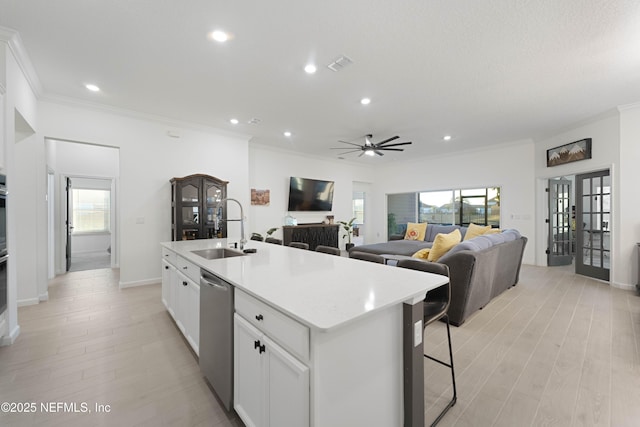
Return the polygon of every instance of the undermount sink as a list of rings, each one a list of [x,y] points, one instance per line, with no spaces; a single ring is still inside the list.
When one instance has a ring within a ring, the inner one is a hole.
[[[225,248],[211,248],[213,249],[196,250],[191,252],[197,255],[209,260],[216,259],[227,258],[246,255],[243,252],[236,250]]]

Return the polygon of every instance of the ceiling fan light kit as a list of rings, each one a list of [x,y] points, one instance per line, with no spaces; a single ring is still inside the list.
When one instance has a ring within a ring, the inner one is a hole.
[[[360,152],[359,157],[363,155],[374,156],[376,155],[383,156],[382,151],[396,151],[400,152],[405,150],[400,148],[391,148],[394,147],[409,145],[413,142],[405,142],[389,144],[391,142],[399,138],[397,135],[376,143],[372,142],[373,134],[368,134],[364,136],[365,144],[358,144],[348,141],[344,141],[340,140],[339,142],[349,145],[353,147],[334,147],[330,149],[339,150],[348,150],[339,154],[342,155],[350,153]]]

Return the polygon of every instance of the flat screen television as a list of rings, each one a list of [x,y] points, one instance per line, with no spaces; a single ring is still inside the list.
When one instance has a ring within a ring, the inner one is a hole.
[[[332,204],[334,188],[334,182],[296,177],[290,177],[290,184],[288,206],[288,211],[332,211]]]

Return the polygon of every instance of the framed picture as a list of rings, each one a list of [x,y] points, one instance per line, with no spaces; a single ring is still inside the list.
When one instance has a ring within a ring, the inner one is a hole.
[[[251,188],[251,205],[269,206],[270,202],[270,190],[260,190]]]
[[[591,159],[591,152],[592,138],[587,138],[547,150],[547,167],[550,167],[587,159]]]

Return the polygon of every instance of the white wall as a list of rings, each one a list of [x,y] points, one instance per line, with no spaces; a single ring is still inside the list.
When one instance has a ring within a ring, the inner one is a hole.
[[[120,169],[119,190],[120,274],[122,286],[152,283],[160,279],[160,242],[171,240],[170,178],[199,173],[209,174],[228,181],[228,195],[241,201],[245,207],[249,205],[248,148],[248,138],[208,128],[192,128],[187,125],[170,124],[141,116],[137,117],[84,107],[48,102],[40,102],[41,132],[49,138],[118,147],[120,154]],[[230,224],[229,237],[239,236],[239,225]],[[229,204],[229,217],[240,216],[233,204]],[[167,135],[168,129],[181,133],[181,138],[172,138]]]
[[[632,287],[640,282],[638,275],[638,257],[636,244],[640,242],[640,199],[639,195],[640,175],[640,103],[631,106],[620,108],[620,159],[618,196],[619,200],[619,218],[621,229],[619,237],[616,241],[617,258],[615,283]]]
[[[36,303],[41,297],[46,299],[46,245],[38,246],[38,236],[43,232],[46,237],[46,216],[40,220],[38,213],[46,208],[44,201],[44,189],[47,179],[39,168],[43,164],[38,159],[29,157],[38,151],[38,135],[24,138],[28,133],[25,128],[37,129],[37,115],[35,94],[18,64],[14,55],[15,40],[8,37],[9,42],[2,41],[0,65],[5,85],[3,120],[4,162],[8,189],[10,193],[7,204],[7,244],[10,257],[8,263],[8,302],[7,317],[9,334],[3,338],[0,344],[10,344],[17,338],[19,331],[17,312],[17,303],[20,298],[25,303]],[[16,117],[19,118],[19,129],[16,129]],[[17,130],[23,134],[16,138]]]
[[[543,219],[547,217],[548,204],[545,191],[547,179],[558,176],[565,176],[609,169],[612,179],[612,204],[613,208],[611,229],[612,233],[611,240],[612,253],[611,282],[617,286],[626,287],[629,282],[629,274],[623,274],[629,259],[623,260],[620,256],[620,238],[627,230],[621,216],[621,201],[623,196],[621,192],[620,137],[620,120],[618,112],[614,109],[599,116],[561,131],[554,135],[536,141],[535,148],[535,175],[537,180],[536,191],[536,211],[539,218]],[[592,158],[553,167],[546,167],[546,150],[579,140],[592,137]],[[536,256],[537,264],[542,266],[546,265],[547,229],[545,222],[539,220],[536,232],[538,239],[538,244],[536,248]]]
[[[269,228],[280,227],[273,237],[282,238],[282,227],[287,212],[288,202],[289,182],[290,176],[335,181],[333,205],[333,209],[330,213],[324,212],[294,212],[290,214],[297,219],[299,224],[306,223],[316,223],[324,221],[327,215],[334,215],[336,221],[343,220],[347,221],[352,218],[352,190],[354,181],[373,182],[373,170],[367,166],[331,159],[308,156],[251,144],[249,151],[249,188],[264,189],[270,189],[270,206],[251,206],[248,210],[248,221],[247,236],[254,232],[264,235]],[[342,240],[341,247],[345,246]]]
[[[532,162],[534,146],[532,141],[523,141],[516,143],[484,148],[484,149],[416,159],[393,163],[376,169],[376,178],[374,188],[374,220],[376,233],[374,237],[378,243],[385,240],[387,223],[386,194],[410,192],[490,187],[501,187],[501,228],[513,228],[518,230],[529,239],[525,252],[523,262],[529,264],[534,264],[535,231],[534,198],[534,166]]]

